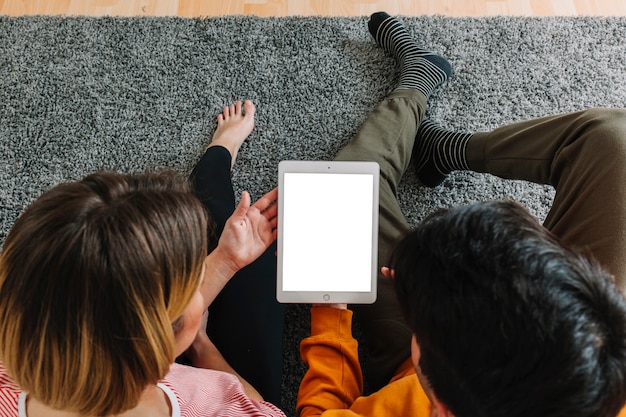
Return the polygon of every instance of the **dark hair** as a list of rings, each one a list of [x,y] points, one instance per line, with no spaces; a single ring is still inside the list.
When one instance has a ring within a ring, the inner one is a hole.
[[[163,378],[174,359],[174,335],[172,324],[183,312],[198,288],[203,261],[207,253],[207,216],[203,207],[175,174],[129,175],[99,172],[80,181],[58,185],[38,198],[18,219],[8,235],[0,259],[0,356],[9,374],[21,388],[49,407],[90,415],[118,414],[135,406],[145,388]]]
[[[626,401],[626,302],[609,275],[587,258],[563,246],[520,205],[508,200],[466,206],[439,212],[426,220],[402,240],[392,256],[390,267],[394,269],[397,296],[421,350],[419,366],[435,394],[457,416],[591,416],[604,417],[616,415]]]

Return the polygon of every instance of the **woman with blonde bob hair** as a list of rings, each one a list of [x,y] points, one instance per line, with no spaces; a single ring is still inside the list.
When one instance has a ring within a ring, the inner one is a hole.
[[[252,205],[247,192],[226,224],[217,244],[207,240],[207,210],[185,183],[172,173],[129,175],[102,172],[90,175],[79,181],[59,185],[44,193],[18,218],[5,241],[0,260],[0,416],[94,416],[261,415],[283,415],[227,365],[206,336],[203,312],[233,275],[263,253],[275,238],[275,192],[271,192]],[[254,107],[250,101],[245,103],[246,115],[240,102],[225,108],[218,118],[218,128],[206,154],[230,155],[233,160],[239,146],[252,130]],[[210,370],[174,364],[174,359],[191,347],[189,357]],[[208,254],[209,243],[217,247]]]

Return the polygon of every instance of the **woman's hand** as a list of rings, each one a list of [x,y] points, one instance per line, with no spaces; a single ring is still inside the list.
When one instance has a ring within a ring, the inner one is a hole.
[[[225,261],[229,262],[234,272],[246,266],[255,260],[277,239],[277,206],[276,201],[278,193],[277,187],[263,196],[251,206],[249,193],[244,191],[239,204],[232,215],[227,221],[218,243],[218,248]]]
[[[278,193],[276,188],[259,199],[254,205],[250,206],[250,195],[244,191],[240,202],[233,214],[227,221],[217,246],[205,259],[205,273],[203,282],[200,289],[205,301],[205,307],[209,306],[218,294],[235,273],[255,260],[277,239],[277,206],[276,201]]]

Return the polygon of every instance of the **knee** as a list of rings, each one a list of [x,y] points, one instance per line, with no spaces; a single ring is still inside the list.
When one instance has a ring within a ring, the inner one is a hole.
[[[623,141],[626,140],[626,109],[610,108],[594,108],[581,112],[581,118],[582,122],[594,131],[597,135],[604,136],[610,136],[615,137]]]
[[[581,125],[588,133],[594,148],[598,153],[609,154],[612,158],[626,160],[626,109],[602,108],[587,109],[581,113]]]

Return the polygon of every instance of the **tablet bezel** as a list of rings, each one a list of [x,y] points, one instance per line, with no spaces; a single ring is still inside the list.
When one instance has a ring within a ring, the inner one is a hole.
[[[379,163],[368,161],[280,161],[278,169],[278,217],[277,258],[277,300],[282,303],[333,303],[370,304],[375,302],[377,295],[378,259],[379,190],[380,172]],[[371,220],[372,228],[370,291],[365,292],[345,291],[283,291],[283,234],[284,194],[284,181],[287,173],[352,174],[365,174],[372,175],[372,185]]]

